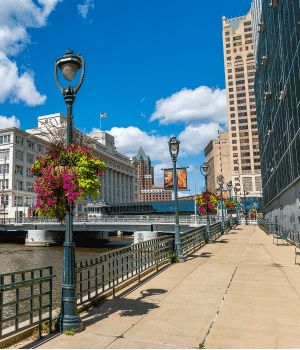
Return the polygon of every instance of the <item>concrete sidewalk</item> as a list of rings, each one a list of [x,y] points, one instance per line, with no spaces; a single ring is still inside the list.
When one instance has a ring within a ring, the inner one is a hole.
[[[239,226],[229,234],[221,237],[213,244],[205,246],[190,256],[184,264],[173,264],[118,293],[115,299],[106,299],[99,306],[81,314],[85,328],[83,332],[70,336],[55,334],[44,337],[41,341],[19,343],[17,348],[130,348],[134,349],[151,348],[197,348],[204,343],[205,348],[300,348],[300,338],[297,332],[300,325],[300,283],[299,278],[300,266],[294,264],[294,246],[272,245],[272,239],[256,226]]]

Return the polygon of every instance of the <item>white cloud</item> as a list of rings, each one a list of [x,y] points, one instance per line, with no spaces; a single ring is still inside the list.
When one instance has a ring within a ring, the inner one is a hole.
[[[180,150],[181,156],[196,155],[203,151],[206,146],[211,139],[218,139],[218,129],[220,132],[224,131],[219,125],[218,123],[208,123],[210,124],[193,125],[191,124],[186,127],[184,131],[182,131],[178,137],[178,140],[180,140]]]
[[[0,114],[0,129],[4,129],[10,127],[15,127],[20,128],[20,120],[13,116],[9,118],[5,116],[1,116]]]
[[[180,91],[175,93],[171,96],[164,99],[163,98],[157,101],[155,111],[151,116],[150,121],[159,120],[159,124],[170,124],[178,122],[183,122],[187,123],[195,121],[199,123],[208,122],[227,123],[227,114],[226,91],[218,89],[214,90],[206,86],[201,86],[193,90],[184,88]]]
[[[6,55],[2,52],[0,52],[0,79],[1,83],[0,96],[0,103],[4,103],[8,97],[12,103],[16,103],[22,100],[29,106],[34,106],[39,105],[44,103],[46,99],[46,95],[41,95],[36,89],[34,85],[33,73],[29,71],[24,72],[22,75],[19,75],[18,70],[16,63],[8,59]]]
[[[21,76],[19,74],[16,62],[9,59],[8,56],[16,56],[26,45],[30,43],[30,37],[26,30],[29,27],[41,27],[46,25],[49,14],[53,11],[55,7],[61,0],[37,0],[37,4],[30,0],[0,0],[0,79],[1,83],[0,98],[0,103],[4,103],[9,98],[11,103],[16,103],[22,100],[29,106],[36,106],[44,103],[46,99],[46,95],[41,95],[36,89],[34,83],[33,72],[27,69]]]
[[[89,11],[89,7],[90,8],[94,9],[94,0],[85,0],[84,4],[81,4],[77,5],[78,9],[78,11],[82,16],[82,17],[86,19],[88,11]]]
[[[108,133],[115,137],[115,144],[119,152],[128,156],[129,157],[135,156],[142,145],[145,152],[149,156],[152,161],[165,161],[169,160],[170,156],[168,146],[168,142],[169,138],[167,136],[151,135],[143,131],[138,128],[133,126],[126,127],[128,128],[123,128],[113,127]],[[99,132],[99,129],[93,128],[92,133]]]

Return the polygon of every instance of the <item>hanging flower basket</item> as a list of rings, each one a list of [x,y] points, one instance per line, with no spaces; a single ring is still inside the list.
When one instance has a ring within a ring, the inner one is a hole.
[[[237,208],[237,203],[231,200],[227,200],[224,204],[224,205],[226,209],[230,209],[233,210]]]
[[[92,150],[74,143],[69,145],[66,150],[61,143],[52,143],[48,152],[42,157],[37,157],[36,161],[31,168],[31,171],[36,177],[34,184],[34,190],[37,194],[37,203],[36,208],[39,216],[47,216],[53,218],[57,218],[60,223],[64,221],[68,210],[68,206],[72,204],[75,209],[75,202],[82,199],[87,196],[92,195],[94,199],[99,195],[99,188],[101,185],[96,176],[102,176],[102,173],[106,170],[106,166],[102,159],[97,158],[92,156]]]
[[[198,206],[200,214],[201,215],[207,215],[207,207],[209,213],[213,213],[216,212],[218,205],[217,199],[215,194],[214,193],[206,192],[208,193],[203,193],[203,194],[196,197],[196,202]]]

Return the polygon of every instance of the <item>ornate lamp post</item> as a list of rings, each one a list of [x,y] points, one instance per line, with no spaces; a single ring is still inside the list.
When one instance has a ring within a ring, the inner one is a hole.
[[[224,222],[223,205],[223,189],[224,179],[223,175],[219,175],[217,178],[217,182],[220,186],[221,205],[222,220],[221,223],[221,234],[224,234],[225,230],[224,229]]]
[[[56,329],[61,332],[72,328],[77,332],[83,330],[83,324],[77,312],[76,285],[75,266],[75,244],[73,241],[73,205],[68,202],[68,209],[66,217],[66,229],[64,247],[63,276],[62,285],[61,310],[56,322]],[[75,95],[78,91],[83,81],[85,70],[85,63],[83,57],[79,54],[75,57],[71,49],[66,51],[64,56],[57,59],[55,63],[54,71],[55,81],[60,92],[64,95],[64,99],[67,106],[67,145],[73,142],[73,132],[72,134],[73,122],[72,107],[75,99]],[[77,70],[81,68],[81,74],[79,82],[75,87],[68,85],[64,88],[62,88],[59,82],[57,72],[57,67],[59,67],[64,77],[68,81],[72,81],[75,77],[77,73]]]
[[[236,204],[237,202],[237,196],[238,188],[236,187],[234,187],[234,190],[236,198]],[[236,208],[237,221],[237,225],[239,225],[238,209],[239,208]]]
[[[227,183],[227,187],[229,192],[229,199],[231,202],[231,195],[232,185],[232,181],[230,181]],[[230,208],[230,229],[232,229],[232,212]]]
[[[247,195],[250,193],[245,190],[244,191],[244,199],[245,213],[246,221],[246,225],[248,225],[247,216],[246,201],[246,195]]]
[[[179,151],[179,149],[180,141],[175,138],[177,137],[173,136],[169,139],[168,145],[169,143],[169,149],[173,164],[173,183],[175,202],[175,249],[177,253],[179,260],[179,262],[184,262],[184,258],[182,254],[181,242],[180,235],[179,218],[178,209],[178,204],[177,189],[178,185],[177,176],[176,163]]]
[[[208,192],[207,181],[207,177],[208,177],[210,173],[210,169],[209,164],[205,163],[200,167],[201,174],[205,177],[205,189],[206,193]],[[212,243],[210,232],[210,226],[209,211],[208,204],[207,206],[207,226],[206,230],[208,242],[211,243]]]

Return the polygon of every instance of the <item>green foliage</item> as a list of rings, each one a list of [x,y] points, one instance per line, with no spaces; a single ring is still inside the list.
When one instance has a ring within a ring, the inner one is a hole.
[[[179,262],[179,258],[177,253],[174,251],[173,251],[170,256],[169,262],[172,263],[177,263]]]
[[[74,328],[70,328],[70,329],[64,331],[64,334],[67,335],[71,335],[71,336],[75,335],[75,331]]]
[[[196,197],[196,202],[198,206],[200,214],[201,215],[206,215],[207,213],[207,207],[210,214],[211,213],[215,212],[218,206],[218,202],[215,194],[214,193],[206,192],[208,193],[203,193],[203,194]]]
[[[203,349],[204,348],[204,344],[202,343],[199,344],[199,349]]]

